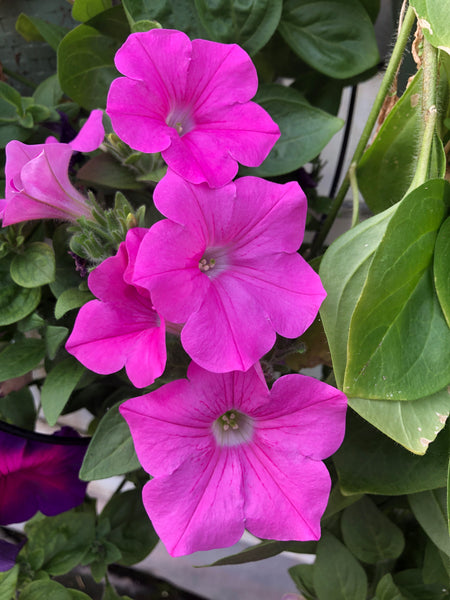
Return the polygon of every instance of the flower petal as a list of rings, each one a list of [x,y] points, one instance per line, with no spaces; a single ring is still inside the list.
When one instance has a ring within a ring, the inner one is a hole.
[[[103,141],[105,133],[102,121],[103,115],[103,111],[99,109],[95,109],[90,114],[87,120],[77,135],[69,144],[69,145],[74,151],[89,152],[96,150],[100,146]]]
[[[281,540],[317,540],[320,536],[320,519],[326,507],[331,486],[331,479],[324,464],[294,453],[289,453],[254,443],[250,446],[242,446],[241,460],[243,465],[244,483],[246,528],[257,537]]]
[[[143,492],[144,505],[156,531],[172,556],[180,556],[202,550],[231,546],[239,540],[244,531],[243,499],[242,492],[242,473],[239,455],[235,448],[224,447],[188,460],[170,475],[153,479],[145,485]]]

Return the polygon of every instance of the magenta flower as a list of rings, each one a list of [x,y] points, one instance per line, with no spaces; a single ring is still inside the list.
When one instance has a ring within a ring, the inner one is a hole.
[[[108,374],[119,371],[124,365],[128,376],[136,387],[144,387],[151,384],[164,370],[166,361],[165,332],[164,322],[154,309],[148,291],[131,283],[135,258],[141,241],[147,230],[140,228],[134,228],[129,231],[125,242],[121,243],[116,255],[105,260],[89,275],[88,284],[91,290],[98,300],[93,300],[81,307],[76,319],[73,331],[66,343],[66,349],[88,368],[96,373]]]
[[[48,516],[52,516],[68,510],[83,502],[87,484],[78,479],[78,474],[87,446],[75,445],[62,445],[25,439],[16,435],[0,431],[0,525],[4,525],[26,521],[39,511]],[[66,436],[77,435],[70,428],[63,428],[54,436]]]
[[[3,226],[36,219],[54,219],[73,221],[82,216],[91,218],[91,210],[84,196],[75,189],[68,178],[68,166],[74,150],[88,152],[97,148],[103,139],[102,110],[97,110],[92,112],[88,120],[75,139],[70,144],[60,143],[50,136],[45,144],[28,145],[15,140],[8,143],[6,147],[6,166],[5,171],[6,179],[5,194],[6,198],[0,201],[0,207]]]
[[[188,380],[178,380],[165,385],[154,392],[126,401],[119,409],[129,425],[140,464],[154,478],[143,487],[143,502],[155,529],[171,555],[178,556],[194,552],[232,545],[240,539],[245,528],[258,537],[281,540],[317,540],[320,536],[320,519],[326,506],[331,485],[329,474],[322,460],[336,451],[344,438],[346,399],[343,393],[315,379],[299,375],[287,375],[278,379],[270,392],[259,369],[253,368],[245,373],[212,374],[191,362],[188,372]]]
[[[149,231],[143,240],[136,260],[134,282],[147,288],[151,293],[155,308],[165,319],[175,323],[185,323],[181,335],[182,345],[193,360],[206,369],[215,372],[246,370],[263,356],[275,344],[276,332],[290,339],[301,335],[313,321],[326,294],[318,276],[297,252],[302,240],[306,214],[306,198],[297,183],[277,184],[253,177],[244,177],[219,189],[211,189],[206,185],[191,184],[170,171],[156,188],[154,198],[156,206],[168,219],[157,222]]]
[[[149,32],[132,34],[116,54],[115,62],[117,69],[126,76],[114,80],[110,88],[107,103],[107,110],[117,135],[134,149],[149,153],[160,152],[170,168],[186,179],[194,183],[206,182],[213,187],[220,187],[233,179],[238,169],[237,161],[251,167],[262,163],[279,137],[279,128],[264,109],[250,100],[256,93],[258,84],[256,70],[247,53],[237,45],[230,45],[197,39],[192,41],[181,31],[154,29]]]

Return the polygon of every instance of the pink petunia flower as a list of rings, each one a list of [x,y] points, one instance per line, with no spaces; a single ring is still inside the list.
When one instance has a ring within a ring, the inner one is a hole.
[[[29,440],[0,430],[0,526],[25,521],[32,517],[38,510],[48,516],[53,516],[79,505],[84,499],[87,483],[80,480],[78,475],[87,445],[62,445],[54,443]],[[71,428],[63,428],[53,436],[78,436]]]
[[[5,194],[6,198],[0,201],[0,215],[3,227],[25,221],[39,219],[57,219],[67,221],[73,221],[82,216],[91,218],[91,210],[84,197],[71,183],[68,176],[68,168],[73,151],[89,152],[98,148],[104,137],[104,129],[102,123],[102,110],[94,110],[76,138],[68,144],[60,143],[53,137],[49,137],[45,144],[28,145],[15,140],[8,143],[6,147],[6,166],[5,171],[6,179]]]
[[[219,189],[211,189],[206,185],[193,185],[170,171],[155,189],[154,199],[156,206],[168,219],[157,222],[149,231],[143,240],[137,256],[133,281],[149,290],[156,310],[166,319],[175,323],[185,323],[181,333],[181,344],[193,360],[206,369],[215,372],[246,370],[272,348],[278,333],[291,339],[300,336],[313,321],[326,294],[318,276],[297,252],[302,240],[306,215],[306,198],[297,183],[277,184],[253,177],[244,177]]]
[[[134,149],[149,153],[159,152],[172,170],[193,183],[207,182],[212,187],[220,187],[233,179],[238,169],[237,161],[248,166],[258,166],[263,162],[280,135],[278,127],[264,109],[251,101],[257,90],[257,73],[252,61],[245,51],[238,46],[197,39],[192,41],[181,31],[154,29],[148,32],[132,34],[116,54],[115,63],[118,70],[125,76],[112,81],[107,102],[107,110],[117,135]]]
[[[291,540],[317,540],[320,536],[320,520],[326,506],[331,485],[329,473],[322,461],[338,449],[344,436],[346,399],[342,392],[315,379],[299,375],[287,375],[277,380],[269,391],[259,369],[253,368],[244,373],[213,374],[191,362],[188,372],[188,380],[178,380],[165,385],[153,392],[121,404],[120,411],[128,423],[140,463],[154,478],[143,488],[143,502],[155,529],[171,555],[178,556],[198,551],[230,546],[239,540],[245,529],[264,539]]]
[[[153,307],[149,293],[144,289],[131,283],[131,279],[136,255],[141,241],[147,230],[142,228],[129,229],[125,242],[121,243],[116,255],[105,260],[89,275],[88,284],[90,289],[98,299],[90,301],[81,308],[77,316],[72,333],[66,343],[66,350],[72,354],[85,366],[96,373],[108,374],[119,371],[124,365],[128,376],[136,387],[144,387],[151,384],[164,370],[166,359],[165,336],[165,324]]]

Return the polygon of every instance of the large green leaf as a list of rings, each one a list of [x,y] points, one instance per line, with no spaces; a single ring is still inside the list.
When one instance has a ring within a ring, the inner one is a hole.
[[[367,590],[367,578],[364,570],[360,564],[347,548],[330,533],[325,530],[317,546],[317,555],[314,567],[314,588],[319,600],[362,600],[366,598]]]
[[[282,0],[251,0],[244,3],[239,0],[195,0],[195,5],[200,19],[206,30],[213,40],[226,43],[236,43],[240,45],[250,54],[254,54],[264,46],[272,36],[276,29],[280,20],[283,4]]]
[[[365,563],[374,564],[381,561],[397,558],[403,552],[405,541],[401,529],[390,520],[376,505],[369,497],[365,496],[357,502],[346,508],[343,512],[341,520],[341,528],[344,542],[354,556]]]
[[[72,17],[76,20],[82,22],[88,21],[97,15],[108,9],[112,7],[112,0],[75,0],[73,4],[72,11]]]
[[[450,0],[411,0],[411,4],[414,8],[425,36],[434,46],[450,54],[450,31],[448,25],[448,17],[450,13]]]
[[[320,309],[320,313],[331,352],[337,386],[342,389],[347,358],[347,341],[351,318],[365,281],[374,254],[384,234],[389,221],[395,211],[394,207],[365,221],[348,231],[333,242],[327,250],[321,262],[319,273],[323,284],[327,292],[327,296]]]
[[[120,414],[119,410],[120,402],[112,407],[103,417],[96,430],[87,450],[80,472],[80,478],[85,481],[101,479],[116,475],[120,475],[139,468],[140,465],[135,452],[132,438],[127,423]]]
[[[450,216],[444,222],[439,231],[436,241],[434,256],[434,276],[436,291],[441,307],[447,322],[450,328],[450,238]]]
[[[293,88],[275,84],[261,86],[255,98],[258,103],[266,109],[280,128],[281,136],[268,156],[261,166],[253,169],[242,169],[243,172],[262,177],[278,175],[290,172],[298,168],[317,156],[343,124],[342,120],[314,107],[305,99],[303,95]]]
[[[434,544],[443,552],[450,557],[450,539],[447,520],[447,508],[446,487],[409,495],[408,498],[411,508],[416,518]]]
[[[447,431],[441,431],[424,456],[419,456],[411,453],[392,441],[349,410],[347,421],[346,435],[343,443],[333,458],[339,477],[340,485],[344,494],[355,494],[359,493],[397,495],[425,491],[446,485],[447,479],[448,451]]]
[[[103,35],[93,28],[86,25],[79,25],[64,37],[58,48],[58,73],[61,86],[65,93],[84,108],[91,110],[95,108],[104,108],[106,104],[106,98],[111,82],[119,75],[114,65],[114,57],[119,45],[117,41],[110,37]]]
[[[341,79],[354,76],[377,64],[379,56],[373,26],[367,13],[358,0],[287,0],[284,4],[279,30],[286,42],[303,60],[317,70],[332,77]]]
[[[450,197],[450,186],[445,180],[431,180],[413,191],[403,199],[389,222],[384,236],[373,258],[363,290],[352,316],[348,342],[348,356],[343,389],[350,396],[366,398],[393,400],[414,400],[439,392],[450,380],[450,333],[435,293],[432,278],[432,261],[436,236],[446,212],[446,205]]]
[[[16,22],[16,31],[27,41],[45,41],[56,51],[61,40],[67,33],[69,29],[45,21],[36,17],[29,16],[21,12]]]
[[[94,28],[102,34],[118,40],[119,43],[123,43],[130,33],[130,29],[126,17],[123,6],[121,5],[117,5],[106,10],[96,15],[85,23],[86,25]]]
[[[356,398],[349,398],[349,405],[363,418],[385,434],[415,454],[423,455],[427,450],[429,445],[444,427],[450,412],[450,393],[447,385],[444,389],[430,396],[407,402],[402,401],[380,400]]]
[[[0,262],[0,326],[7,325],[21,320],[33,311],[39,303],[41,295],[40,288],[24,288],[19,286],[12,281],[9,271],[9,266],[4,260]]]
[[[41,339],[25,338],[9,344],[0,353],[0,381],[4,381],[8,379],[18,377],[24,375],[38,366],[45,356],[46,352],[46,348],[45,341]]]
[[[55,257],[53,249],[47,244],[43,242],[31,242],[28,246],[24,247],[23,252],[15,255],[11,262],[10,272],[12,278],[15,283],[25,288],[34,288],[52,282],[55,278]]]
[[[51,425],[55,424],[76,385],[79,381],[85,370],[83,366],[78,361],[71,357],[69,357],[56,365],[48,374],[44,382],[41,392],[41,400],[42,406],[47,422]]]
[[[90,596],[78,590],[67,588],[60,583],[50,580],[36,580],[28,584],[23,590],[20,595],[21,600],[90,600]]]

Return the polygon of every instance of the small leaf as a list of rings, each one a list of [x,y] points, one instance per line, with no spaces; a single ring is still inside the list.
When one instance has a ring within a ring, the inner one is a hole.
[[[445,316],[448,325],[450,328],[450,271],[449,267],[450,263],[450,217],[448,217],[441,226],[437,236],[434,257],[434,278],[436,290],[440,305]]]
[[[20,595],[21,600],[90,600],[91,597],[80,591],[67,588],[58,582],[50,580],[38,580],[30,583],[24,588]]]
[[[94,297],[90,291],[83,291],[78,288],[69,288],[61,293],[55,305],[55,318],[59,319],[69,311],[82,306],[87,302],[93,299]]]
[[[45,106],[52,107],[56,106],[61,100],[63,94],[57,74],[54,74],[49,77],[40,83],[33,93],[33,98],[36,104],[40,104]]]
[[[242,172],[263,177],[278,175],[290,172],[298,168],[317,156],[331,139],[343,126],[343,120],[314,107],[295,89],[275,84],[260,86],[255,100],[265,108],[280,128],[281,136],[268,156],[260,167],[249,169],[242,169]]]
[[[364,569],[345,546],[330,533],[325,530],[318,544],[316,560],[314,566],[314,588],[319,600],[365,600],[367,592],[367,578]]]
[[[310,0],[287,0],[283,6],[283,13],[278,30],[286,42],[299,57],[318,71],[335,78],[341,79],[355,76],[377,64],[379,57],[373,26],[367,13],[357,0],[322,0],[318,2]],[[358,27],[353,26],[357,21]]]
[[[355,557],[365,563],[374,564],[381,561],[397,558],[403,552],[405,541],[401,529],[386,517],[369,497],[365,496],[357,502],[346,508],[343,512],[341,520],[342,533],[345,544]]]
[[[36,368],[45,356],[46,352],[45,341],[41,339],[27,338],[8,344],[5,349],[0,352],[0,382],[23,375]]]
[[[41,295],[41,288],[24,288],[17,285],[12,281],[9,272],[9,266],[4,260],[0,265],[0,326],[8,325],[19,321],[35,310],[39,303]]]
[[[243,4],[238,0],[222,0],[218,2],[211,0],[195,0],[195,5],[201,22],[212,39],[218,42],[239,44],[251,55],[257,52],[269,41],[276,29],[280,20],[282,9],[282,0],[252,0]]]
[[[247,548],[240,552],[217,560],[209,565],[203,566],[217,566],[241,564],[250,562],[254,562],[275,556],[285,551],[309,554],[314,554],[316,549],[316,542],[311,541],[307,542],[288,542],[268,540]]]
[[[86,368],[73,358],[69,357],[56,365],[48,374],[44,382],[41,392],[41,402],[45,417],[49,425],[53,426],[56,422],[67,402],[72,392],[78,383]]]
[[[15,564],[13,568],[9,570],[4,572],[0,572],[0,600],[12,600],[16,595],[16,586],[18,578],[19,570],[19,565]]]
[[[45,41],[56,51],[61,40],[65,36],[68,31],[67,27],[62,27],[45,21],[39,18],[21,13],[16,22],[16,31],[27,41]]]
[[[106,478],[115,475],[120,475],[137,469],[140,465],[135,452],[132,438],[127,424],[119,412],[120,402],[115,405],[104,415],[97,428],[87,450],[80,472],[80,479],[87,481]]]
[[[435,545],[450,558],[450,538],[448,532],[446,488],[442,488],[409,495],[408,500],[414,515],[426,533]]]
[[[47,284],[53,281],[55,277],[55,256],[52,248],[47,244],[43,242],[32,242],[24,249],[23,253],[15,255],[12,260],[10,270],[12,279],[19,285],[25,288],[32,288]]]
[[[36,413],[33,396],[28,387],[23,387],[17,391],[13,391],[3,398],[0,397],[0,419],[26,429],[33,430],[35,425]]]
[[[112,81],[119,75],[114,65],[114,56],[119,44],[116,40],[101,34],[94,28],[84,25],[80,25],[65,35],[58,48],[58,71],[61,87],[66,94],[85,109],[90,110],[97,108],[105,108],[107,92]]]
[[[87,25],[94,28],[104,35],[115,39],[122,43],[124,42],[130,33],[130,29],[127,22],[123,6],[119,5],[110,8],[96,15],[85,23]]]
[[[314,564],[301,564],[287,569],[298,590],[307,598],[315,598],[314,583]]]
[[[356,494],[360,493],[392,495],[399,495],[424,491],[447,485],[448,447],[447,432],[443,430],[429,447],[427,453],[423,456],[412,454],[382,434],[349,410],[345,439],[339,450],[334,454],[333,459],[339,476],[340,486],[344,494]]]
[[[52,360],[54,359],[62,343],[66,338],[69,332],[68,328],[64,327],[54,326],[47,326],[45,330],[45,339],[48,357]]]
[[[130,23],[145,20],[156,21],[162,25],[165,29],[178,29],[188,34],[191,39],[198,38],[208,39],[208,34],[204,29],[198,17],[195,0],[160,0],[156,3],[152,0],[123,0],[122,3],[124,7]]]
[[[391,574],[388,573],[382,577],[378,583],[376,590],[376,595],[374,600],[405,600],[405,598],[400,592],[394,582]]]
[[[73,19],[82,22],[88,21],[94,17],[98,14],[112,7],[112,0],[75,0],[73,4],[72,11],[72,15]]]

